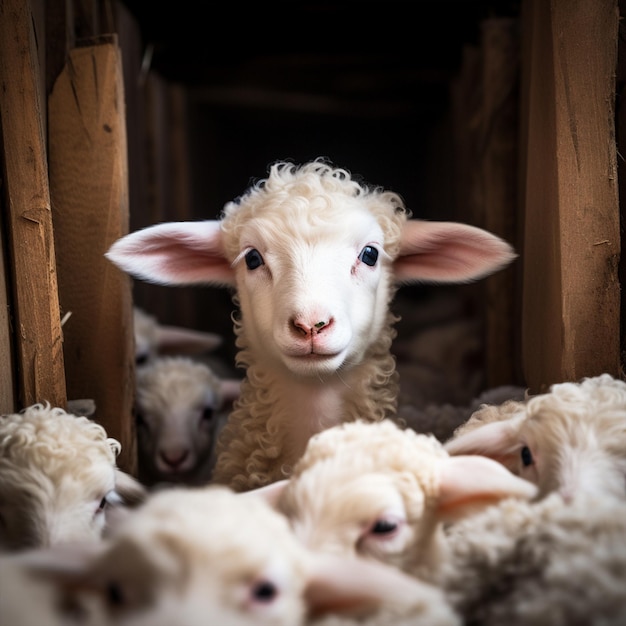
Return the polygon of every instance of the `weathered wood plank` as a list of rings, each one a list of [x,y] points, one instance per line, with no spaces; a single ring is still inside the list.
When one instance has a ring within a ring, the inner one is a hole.
[[[92,398],[96,404],[95,419],[105,427],[108,433],[122,443],[122,452],[118,460],[120,467],[133,474],[136,469],[135,431],[132,410],[134,395],[134,356],[132,314],[131,280],[105,259],[104,253],[116,239],[128,232],[129,214],[125,106],[120,52],[114,34],[71,50],[66,65],[55,83],[49,98],[49,166],[59,281],[59,296],[64,315],[72,313],[64,327],[65,339],[64,344],[68,398]]]
[[[526,137],[525,224],[524,255],[523,350],[525,377],[532,393],[543,390],[551,384],[606,372],[619,375],[619,347],[620,289],[617,274],[620,240],[613,110],[619,11],[616,0],[529,0],[525,5],[524,60],[529,69],[525,74]]]
[[[43,137],[40,77],[30,4],[21,0],[0,0],[0,115],[4,153],[4,189],[7,211],[9,260],[11,265],[13,290],[12,305],[16,345],[18,404],[22,406],[46,400],[57,406],[65,406],[66,396],[61,324],[57,285],[56,265],[45,145]]]

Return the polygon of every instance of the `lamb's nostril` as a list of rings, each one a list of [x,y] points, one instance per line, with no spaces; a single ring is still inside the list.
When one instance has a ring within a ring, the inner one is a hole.
[[[293,319],[291,323],[292,327],[301,334],[306,337],[311,334],[311,329],[308,325],[297,319]]]
[[[175,469],[181,465],[185,460],[189,454],[188,450],[184,450],[171,453],[161,451],[160,455],[163,462],[173,469]]]

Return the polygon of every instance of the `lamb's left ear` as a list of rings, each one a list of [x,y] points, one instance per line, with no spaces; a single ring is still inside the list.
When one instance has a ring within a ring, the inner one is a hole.
[[[517,498],[531,501],[538,493],[538,487],[527,480],[517,477],[497,461],[478,455],[446,457],[440,461],[440,478],[438,506],[438,513],[441,519],[447,521],[455,521],[506,498]]]
[[[396,281],[400,283],[423,282],[464,282],[479,279],[503,268],[516,258],[516,253],[508,243],[491,233],[477,227],[455,222],[435,222],[411,219],[404,224],[400,246],[400,253],[394,264],[394,273]]]
[[[115,241],[104,256],[126,273],[146,281],[166,285],[180,285],[203,284],[218,286],[230,286],[234,284],[234,272],[223,251],[220,221],[215,220],[206,220],[194,222],[172,222],[153,225],[129,234]]]

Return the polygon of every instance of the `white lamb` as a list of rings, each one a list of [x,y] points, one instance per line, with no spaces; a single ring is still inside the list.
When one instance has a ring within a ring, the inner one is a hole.
[[[204,626],[301,626],[326,614],[353,615],[355,620],[339,624],[366,624],[362,620],[384,608],[397,615],[400,606],[413,611],[415,626],[459,626],[458,616],[450,610],[440,591],[381,564],[309,553],[293,536],[286,520],[259,498],[237,495],[226,487],[210,486],[202,488],[173,488],[153,493],[143,506],[133,511],[100,548],[82,545],[65,546],[55,554],[36,552],[0,562],[0,622],[12,626]]]
[[[531,397],[525,402],[510,401],[500,406],[485,405],[468,420],[444,446],[450,454],[481,454],[498,460],[516,474],[538,485],[542,496],[557,489],[565,499],[570,499],[580,491],[626,497],[626,383],[607,374],[597,376],[585,378],[580,383],[568,382],[553,385],[547,393]]]
[[[220,437],[214,480],[240,490],[258,487],[288,476],[311,435],[336,424],[361,418],[374,422],[395,415],[399,381],[390,347],[396,331],[390,304],[398,285],[421,282],[465,282],[481,278],[508,265],[516,256],[509,244],[481,229],[464,224],[410,219],[410,212],[396,193],[362,185],[343,169],[335,168],[319,159],[301,166],[279,161],[271,166],[268,177],[252,186],[239,200],[227,203],[219,220],[157,224],[116,240],[105,256],[127,273],[144,280],[168,285],[205,284],[233,288],[234,302],[241,312],[234,320],[238,365],[247,371],[240,397]]]
[[[437,582],[439,568],[445,557],[444,523],[460,519],[503,498],[516,497],[527,499],[534,497],[537,491],[534,485],[513,475],[498,463],[478,456],[450,457],[434,436],[401,429],[389,420],[376,423],[357,421],[330,428],[312,437],[292,476],[253,493],[261,493],[289,518],[295,533],[309,548],[319,551],[362,556],[377,559],[429,582]]]
[[[505,501],[450,527],[447,533],[449,560],[443,568],[442,584],[451,603],[462,616],[465,624],[480,624],[484,626],[576,626],[623,626],[626,622],[626,503],[623,498],[581,492],[567,503],[558,493],[554,492],[537,502]]]
[[[135,410],[137,423],[138,475],[141,482],[149,487],[162,483],[180,483],[195,485],[209,483],[214,462],[214,443],[227,415],[226,410],[239,395],[240,379],[221,379],[206,365],[183,356],[154,358],[136,370],[136,387]]]
[[[0,416],[0,551],[9,552],[37,546],[48,546],[69,541],[100,539],[106,527],[108,506],[119,504],[119,499],[133,505],[145,497],[145,489],[133,478],[116,467],[115,461],[121,447],[119,442],[109,437],[103,427],[86,417],[73,415],[47,403],[29,406],[23,412]]]

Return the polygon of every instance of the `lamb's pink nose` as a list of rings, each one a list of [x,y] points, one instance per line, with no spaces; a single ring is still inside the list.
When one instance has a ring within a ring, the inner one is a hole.
[[[301,319],[292,319],[292,327],[301,334],[307,337],[316,335],[329,328],[333,322],[332,318],[328,320],[320,320],[312,325],[307,323]]]
[[[181,450],[179,451],[171,452],[161,451],[160,454],[162,461],[172,469],[177,469],[185,460],[189,454],[189,450]]]

